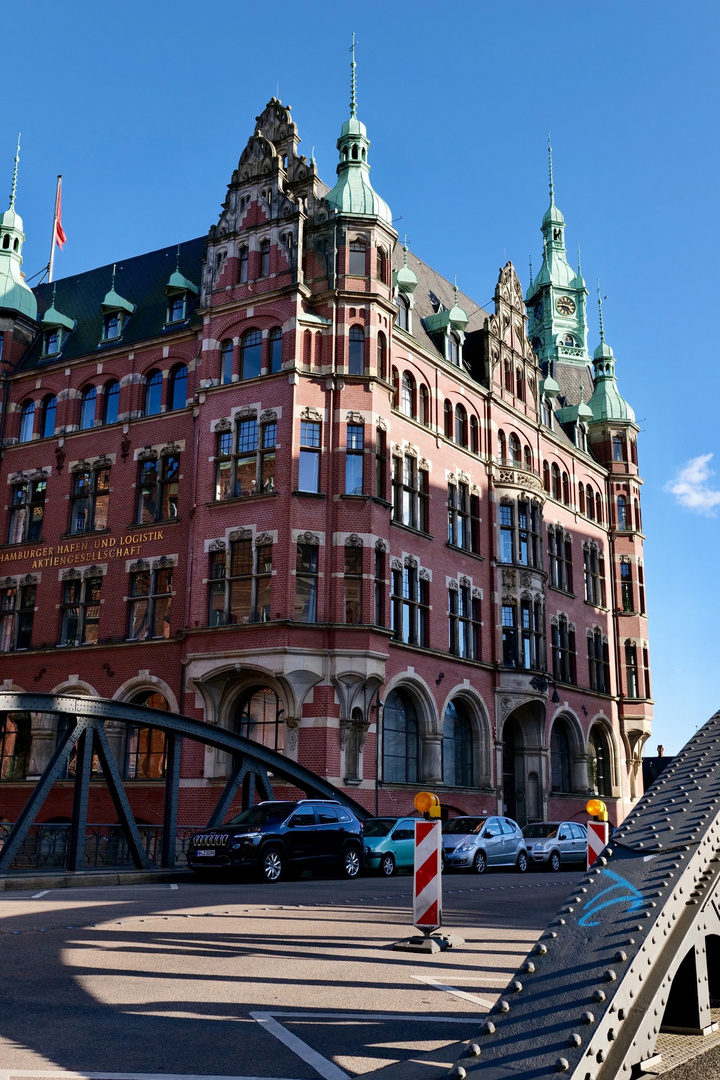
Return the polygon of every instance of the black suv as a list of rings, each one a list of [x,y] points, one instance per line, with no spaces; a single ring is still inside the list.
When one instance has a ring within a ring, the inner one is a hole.
[[[296,877],[305,869],[339,868],[345,878],[355,878],[361,869],[363,825],[345,806],[329,800],[264,801],[246,810],[221,827],[195,833],[188,851],[188,865],[198,874],[233,868],[259,871],[262,880],[273,883],[284,877]]]

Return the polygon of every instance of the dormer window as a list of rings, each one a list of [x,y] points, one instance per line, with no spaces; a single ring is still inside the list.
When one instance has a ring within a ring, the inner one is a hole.
[[[404,297],[399,295],[397,298],[398,310],[396,318],[396,325],[400,328],[406,331],[409,331],[409,301]]]
[[[186,316],[187,301],[186,294],[182,293],[171,297],[168,304],[167,323],[171,323],[182,322]]]
[[[117,339],[121,336],[122,326],[122,313],[116,311],[105,315],[103,321],[103,340],[106,341]]]
[[[53,356],[58,354],[61,349],[63,335],[61,328],[54,328],[45,332],[43,339],[43,356]]]
[[[447,340],[447,358],[449,362],[459,366],[459,339],[453,334],[449,334]]]

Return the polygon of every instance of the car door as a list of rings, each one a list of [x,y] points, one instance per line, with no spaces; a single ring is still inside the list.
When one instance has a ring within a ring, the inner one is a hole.
[[[571,829],[573,837],[573,861],[585,865],[587,856],[587,836],[585,831],[581,825],[575,823],[571,823]]]
[[[504,839],[499,819],[494,817],[488,819],[481,834],[482,845],[485,851],[488,865],[501,865],[503,861],[503,849]]]
[[[414,819],[401,819],[394,828],[391,835],[392,849],[397,867],[412,867],[414,863]]]
[[[571,832],[571,828],[569,823],[564,823],[559,827],[557,840],[560,853],[561,863],[566,864],[573,862],[573,838]]]
[[[314,805],[317,822],[314,858],[320,865],[336,860],[340,857],[343,835],[340,831],[338,817],[337,808],[329,804],[319,803]]]
[[[285,839],[289,858],[293,862],[304,864],[315,858],[317,847],[317,825],[315,812],[313,806],[309,804],[301,804],[289,820]]]
[[[516,850],[518,846],[519,840],[515,823],[509,819],[502,818],[500,821],[503,839],[502,858],[503,863],[507,865],[514,865],[516,857]]]

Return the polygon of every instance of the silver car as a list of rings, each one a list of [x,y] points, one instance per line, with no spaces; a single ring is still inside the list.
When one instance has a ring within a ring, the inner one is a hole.
[[[557,872],[563,866],[573,865],[577,867],[586,865],[587,851],[587,834],[584,826],[576,822],[534,822],[525,826],[523,832],[530,860],[533,865],[547,865],[550,870]]]
[[[458,817],[446,821],[443,826],[443,859],[445,869],[465,869],[483,873],[488,867],[511,866],[524,873],[528,867],[528,856],[522,832],[516,822],[509,818],[494,816],[490,817]]]

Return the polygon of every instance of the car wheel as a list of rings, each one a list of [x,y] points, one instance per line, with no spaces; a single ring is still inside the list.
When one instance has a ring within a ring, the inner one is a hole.
[[[349,879],[353,879],[357,877],[359,873],[361,864],[360,853],[357,847],[352,846],[347,848],[342,857],[342,872],[343,876]]]
[[[473,863],[473,868],[477,874],[481,874],[485,872],[486,868],[486,858],[483,851],[478,851],[475,856]]]
[[[516,865],[516,870],[521,873],[527,872],[528,868],[528,860],[526,852],[521,851],[517,856]]]
[[[559,853],[557,851],[553,851],[550,856],[549,861],[549,867],[552,872],[559,872],[561,865],[561,861]]]
[[[268,848],[261,856],[260,868],[262,879],[269,883],[275,883],[280,880],[283,876],[285,868],[285,861],[282,852],[275,848]]]
[[[395,873],[395,860],[392,854],[388,853],[382,856],[380,864],[380,872],[382,876],[389,877]]]

